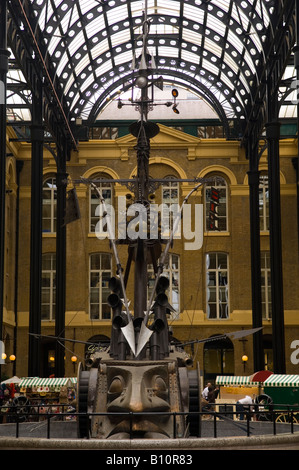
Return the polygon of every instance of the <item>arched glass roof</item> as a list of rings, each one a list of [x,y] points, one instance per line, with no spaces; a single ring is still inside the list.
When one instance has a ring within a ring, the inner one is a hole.
[[[28,0],[36,23],[34,33],[43,43],[43,60],[50,59],[55,71],[54,83],[64,95],[70,121],[80,117],[91,125],[105,106],[122,92],[132,81],[132,69],[133,57],[140,55],[142,46],[142,28],[145,12],[149,21],[148,50],[154,59],[156,67],[154,71],[157,77],[162,76],[165,83],[169,83],[184,87],[206,100],[213,108],[223,122],[234,119],[247,121],[261,78],[269,47],[274,36],[278,0],[241,0],[237,2],[230,0],[147,0]]]

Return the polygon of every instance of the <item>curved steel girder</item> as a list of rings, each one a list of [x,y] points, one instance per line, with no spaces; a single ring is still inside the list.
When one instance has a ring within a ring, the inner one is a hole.
[[[276,25],[274,7],[278,5],[276,0],[253,0],[253,2],[231,2],[228,12],[211,2],[200,2],[190,0],[187,4],[196,8],[203,19],[202,24],[189,19],[190,15],[182,15],[185,2],[180,2],[180,14],[172,16],[161,14],[149,15],[152,25],[176,26],[179,34],[162,36],[162,40],[174,41],[172,46],[177,48],[179,57],[173,67],[178,67],[179,71],[172,69],[173,74],[184,74],[188,80],[194,79],[194,70],[187,70],[194,65],[184,61],[188,65],[186,70],[179,62],[185,50],[190,54],[194,53],[193,49],[196,45],[184,40],[183,30],[189,33],[199,31],[204,40],[204,44],[199,52],[199,72],[206,75],[213,85],[216,92],[226,88],[229,104],[236,112],[236,117],[249,115],[254,102],[249,94],[256,89],[263,69],[261,58],[265,58],[270,49]],[[119,21],[116,13],[114,17],[119,22],[109,25],[108,16],[126,3],[121,0],[110,2],[104,0],[94,7],[80,14],[73,26],[69,21],[69,29],[65,27],[67,19],[66,15],[81,3],[76,1],[64,0],[58,6],[51,0],[30,3],[30,7],[35,13],[35,21],[39,21],[42,32],[46,39],[55,36],[55,31],[62,35],[51,55],[51,59],[63,90],[73,74],[75,82],[74,88],[70,87],[65,94],[68,100],[68,107],[77,109],[78,114],[86,102],[85,111],[88,107],[88,95],[93,96],[96,87],[103,89],[103,96],[107,96],[108,81],[115,72],[115,62],[123,51],[134,48],[136,41],[135,30],[142,25],[142,10],[138,17],[130,13],[137,3],[133,1],[128,4],[128,17]],[[100,32],[88,39],[85,28],[89,23],[92,15],[103,16],[105,24]],[[67,37],[82,32],[84,39],[80,47],[70,55],[66,50],[66,44],[72,40]],[[261,51],[256,56],[255,62],[249,66],[244,58],[248,51],[252,54],[257,45],[258,36],[266,36],[268,41],[259,41]],[[117,44],[112,48],[115,33],[126,29],[130,32],[125,45]],[[105,39],[109,44],[102,58],[93,52],[92,45]],[[219,72],[212,73],[209,69],[217,57],[212,53],[217,46],[221,52]],[[107,64],[107,72],[98,78],[96,74],[97,60]],[[89,88],[84,89],[84,74],[88,72],[93,74],[93,81]],[[63,52],[67,54],[68,62],[64,71],[58,70]],[[87,53],[89,62],[86,70],[82,73],[80,61]],[[235,47],[232,40],[228,41],[228,31],[233,33],[237,41],[241,37],[239,47]],[[217,36],[218,32],[209,19],[213,19],[214,24],[222,25],[226,34]],[[148,39],[152,40],[157,51],[159,37],[150,35]],[[71,93],[79,96],[76,105],[71,107]],[[46,22],[42,23],[42,16],[52,8],[52,13]],[[225,82],[235,80],[235,89],[229,90]],[[128,63],[122,65],[123,80],[130,72],[126,72]],[[242,96],[238,97],[237,104],[232,102],[235,98],[235,90],[242,92]],[[201,58],[206,54],[206,67],[201,67]],[[241,68],[244,73],[243,86],[248,90],[241,89]],[[204,47],[208,40],[214,45],[209,50]],[[269,18],[269,25],[267,29],[263,14]],[[158,61],[170,60],[169,58],[157,57]],[[201,84],[196,86],[199,90],[208,84]],[[60,26],[63,19],[66,34]],[[89,109],[94,110],[94,103],[90,102]],[[220,107],[225,110],[224,99]],[[256,31],[255,42],[251,35]],[[228,61],[223,60],[227,53]],[[238,70],[234,70],[234,61]],[[114,77],[115,84],[119,77]]]
[[[210,102],[220,116],[225,116],[226,120],[237,117],[241,119],[246,117],[246,111],[245,104],[238,100],[238,95],[234,90],[230,90],[226,85],[224,88],[222,83],[218,80],[216,76],[209,71],[196,69],[194,65],[185,61],[185,67],[182,67],[181,61],[177,59],[164,57],[163,62],[157,70],[157,75],[168,76],[179,77],[181,80],[186,79],[185,87],[190,86],[200,94],[203,89]],[[95,112],[99,112],[106,103],[106,98],[112,95],[123,88],[123,83],[134,80],[129,63],[121,65],[123,75],[124,73],[126,77],[121,77],[117,74],[111,79],[109,70],[103,77],[99,77],[99,81],[102,85],[102,89],[95,103],[102,103],[99,105],[91,103],[90,106],[86,106],[87,98],[81,101],[81,104],[77,102],[75,110],[79,116],[81,114],[91,113],[90,118],[92,121],[96,117]],[[93,90],[93,84],[86,89],[86,93],[91,95]],[[91,109],[87,113],[86,109]],[[218,99],[216,95],[219,95]]]
[[[270,23],[271,25],[271,16],[270,12],[276,5],[275,0],[269,0],[266,2],[263,0],[255,0],[252,4],[248,2],[243,2],[235,5],[239,22],[231,15],[218,5],[210,4],[204,1],[200,4],[195,0],[189,0],[188,4],[193,6],[200,11],[207,12],[217,20],[227,26],[238,36],[247,34],[243,26],[247,28],[249,23],[258,37],[259,43],[259,47],[263,49],[263,42],[259,40],[260,36],[266,33],[264,22],[265,12],[268,12]],[[198,22],[181,17],[172,16],[162,13],[156,13],[152,14],[150,8],[148,15],[153,24],[165,24],[176,27],[187,26],[196,31],[204,26]],[[76,36],[82,29],[82,20],[85,25],[90,21],[92,15],[99,16],[99,13],[105,15],[109,12],[123,5],[123,0],[115,0],[112,6],[107,2],[89,9],[78,19],[77,23],[71,26]],[[75,6],[77,2],[72,0],[65,0],[55,7],[51,1],[52,14],[48,19],[45,27],[57,28],[57,18],[61,19]],[[120,31],[128,28],[128,18],[124,18],[120,21],[110,26],[107,31],[109,36],[113,35],[116,31]],[[48,0],[45,0],[34,7],[37,19],[41,13]],[[140,16],[130,18],[132,28],[140,27],[140,18],[143,12],[140,12]],[[248,42],[248,48],[256,47],[255,43],[249,35]],[[209,27],[206,26],[204,32],[209,34]],[[218,30],[213,32],[219,34]],[[51,37],[51,31],[48,36]],[[210,29],[213,29],[210,24]],[[273,34],[273,27],[271,29]]]
[[[228,78],[224,80],[219,78],[219,74],[213,72],[207,68],[209,62],[213,64],[214,55],[205,50],[205,56],[207,61],[200,66],[199,59],[197,64],[180,58],[160,56],[156,58],[157,67],[156,74],[162,74],[162,69],[166,67],[174,71],[178,69],[182,71],[186,70],[186,80],[190,75],[195,76],[200,76],[209,82],[211,86],[226,96],[231,105],[235,110],[236,116],[241,114],[241,112],[246,113],[246,108],[252,104],[252,100],[251,91],[255,89],[257,85],[255,77],[251,77],[252,82],[249,91],[246,90],[237,73],[226,64],[222,63],[220,69]],[[82,109],[82,105],[79,104],[80,100],[86,101],[96,91],[94,81],[83,92],[85,78],[90,74],[89,70],[89,63],[81,72],[77,79],[69,89],[67,95],[67,99],[71,109]],[[112,80],[124,73],[124,69],[131,65],[131,61],[114,67],[112,71],[109,67],[105,73],[97,78],[98,83],[103,84]],[[172,39],[165,39],[165,46],[171,47]],[[72,102],[71,95],[75,96],[78,95],[76,104]],[[155,47],[160,39],[152,39]],[[185,49],[191,51],[192,46],[190,43]],[[97,59],[99,60],[104,59],[106,52]],[[194,53],[194,60],[196,58]]]
[[[26,0],[21,3],[16,0],[10,0],[8,3],[8,43],[13,52],[15,58],[21,69],[30,90],[34,93],[37,87],[36,85],[42,83],[43,89],[44,119],[54,139],[60,147],[67,145],[69,155],[70,148],[76,148],[76,142],[72,133],[67,117],[68,110],[64,106],[63,97],[52,79],[53,67],[43,56],[43,39],[41,34],[34,35],[37,29],[31,3]]]
[[[299,86],[299,81],[298,81],[296,76],[291,79],[286,80],[283,82],[281,82],[281,86],[284,87],[285,85],[286,89],[285,91],[280,93],[279,102],[278,101],[279,110],[283,105],[291,103],[298,105],[299,101],[298,102]],[[288,99],[289,95],[293,94],[296,90],[296,97],[295,102],[291,100],[290,102]]]
[[[244,88],[249,80],[257,83],[258,77],[247,64],[244,55],[245,51],[250,51],[250,59],[255,50],[256,58],[256,64],[252,62],[251,66],[255,66],[259,63],[261,56],[256,50],[256,45],[249,35],[239,27],[242,22],[240,11],[247,16],[253,29],[261,35],[262,31],[262,20],[253,9],[254,7],[247,2],[243,2],[237,7],[240,17],[240,24],[219,7],[215,5],[209,5],[209,15],[213,16],[227,27],[235,34],[236,38],[243,34],[242,53],[231,43],[217,35],[220,33],[197,22],[180,18],[175,18],[168,15],[150,15],[152,25],[162,24],[179,28],[183,23],[184,29],[206,36],[212,33],[216,47],[228,48],[225,52],[239,67],[237,73],[230,68],[227,63],[223,62],[219,71],[218,82],[220,75],[220,71],[226,76],[226,80],[235,81],[235,87],[246,96],[247,103],[243,103],[244,108],[253,101],[250,94],[253,84],[247,85],[247,89],[244,94]],[[95,72],[97,61],[107,59],[107,51],[100,57],[94,57],[93,62],[88,64],[78,77],[75,71],[82,57],[94,42],[98,43],[118,32],[128,28],[128,19],[126,18],[94,35],[86,42],[82,43],[80,48],[76,52],[75,57],[68,57],[68,63],[60,75],[62,83],[67,84],[71,75],[74,74],[74,85],[68,90],[67,97],[71,93],[79,94],[79,100],[86,99],[80,90],[84,85],[83,78],[86,73]],[[95,7],[84,14],[76,24],[72,25],[71,32],[75,36],[82,31],[82,23],[88,24],[88,15],[98,15],[99,11],[103,12],[114,9],[106,6],[106,9],[101,7]],[[182,42],[170,35],[157,38],[150,35],[148,40],[153,41],[153,47],[157,47],[160,41],[166,41],[169,47],[177,48],[180,56]],[[72,2],[62,2],[47,22],[47,27],[57,27],[57,18],[63,16],[63,5],[68,4],[70,9],[76,4]],[[218,58],[210,52],[183,40],[184,50],[191,52],[195,47],[201,54],[206,54],[212,65]],[[111,60],[111,68],[114,68],[114,61],[118,55],[128,50],[127,43],[118,45],[109,50],[109,60]],[[60,57],[65,50],[65,44],[68,38],[62,38],[55,51]],[[132,18],[131,29],[140,26],[140,17]],[[189,2],[206,12],[207,4],[196,5],[195,2]],[[116,0],[114,7],[120,6],[122,2]],[[267,7],[273,6],[274,2],[267,3]],[[243,75],[243,86],[241,83],[240,74]],[[136,40],[131,36],[132,43]],[[164,60],[158,56],[157,60]]]
[[[217,114],[224,127],[226,137],[229,138],[229,122],[223,106],[208,87],[203,84],[191,79],[188,83],[188,89],[204,99],[215,111]],[[89,113],[89,117],[87,121],[87,126],[93,125],[99,113],[107,104],[107,99],[114,99],[118,94],[119,89],[123,86],[123,79],[120,79],[106,88],[91,109]],[[185,74],[176,71],[176,75],[165,79],[166,83],[172,83],[178,86],[184,86],[182,80],[185,80]],[[164,71],[165,75],[167,75],[168,70],[162,70],[162,76]]]
[[[188,20],[188,25],[183,26],[185,30],[201,35],[202,37],[209,36],[210,42],[214,43],[216,49],[226,49],[226,52],[237,66],[243,66],[242,74],[247,76],[248,81],[255,73],[252,71],[244,58],[244,54],[239,51],[235,44],[225,40],[219,36],[219,31],[205,28],[203,25],[194,21]],[[74,54],[71,59],[71,67],[69,62],[61,72],[61,77],[65,74],[70,75],[72,74],[82,58],[83,54],[87,55],[88,51],[86,45],[90,47],[91,51],[102,41],[107,40],[108,35],[111,39],[115,33],[128,29],[127,21],[121,21],[105,30],[99,31],[89,38],[87,43],[85,42],[81,43],[79,48],[75,50]],[[158,36],[149,34],[149,46],[157,46],[165,40],[168,46],[178,50],[178,56],[181,57],[181,51],[195,49],[203,52],[205,48],[194,44],[170,34],[165,34]],[[253,56],[255,56],[255,62],[259,62],[262,56],[258,53],[256,45],[251,39],[250,35],[246,36],[246,31],[242,34],[246,37],[246,45],[243,41],[242,46],[247,53],[252,67],[255,67]],[[122,44],[118,44],[110,50],[112,59],[118,55],[128,50],[127,48],[128,42]],[[65,44],[70,41],[66,38],[62,38],[60,42],[56,46],[55,52],[60,58],[65,50]],[[76,37],[82,30],[81,21],[72,27],[72,36]],[[165,15],[163,18],[163,25],[174,27],[172,17]],[[159,25],[161,16],[152,16],[152,25]],[[231,28],[237,40],[240,35],[240,30],[239,32],[236,24],[235,29]],[[138,35],[136,34],[130,41],[132,45],[137,42]],[[94,57],[93,62],[95,63],[98,57]],[[215,54],[214,59],[220,59]],[[154,41],[152,45],[150,41]]]

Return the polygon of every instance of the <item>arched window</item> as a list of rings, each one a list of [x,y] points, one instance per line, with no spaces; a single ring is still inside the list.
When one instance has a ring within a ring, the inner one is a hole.
[[[43,232],[56,233],[56,222],[57,196],[57,192],[56,179],[53,175],[53,177],[48,178],[44,181],[43,186],[43,190],[42,195],[43,193],[42,216],[42,228]]]
[[[56,301],[56,253],[47,253],[42,255],[42,290],[41,313],[41,319],[50,321],[55,319]]]
[[[205,185],[205,211],[206,231],[228,231],[227,214],[227,185],[226,180],[222,177],[216,175],[211,177],[211,181]]]
[[[104,228],[102,225],[102,218],[99,216],[100,214],[98,207],[99,207],[101,203],[97,193],[94,189],[90,188],[90,218],[89,229],[90,233],[95,233],[96,231],[100,233],[104,232]],[[107,204],[112,205],[112,187],[111,183],[107,182],[97,182],[95,183],[101,192],[104,199]],[[95,180],[102,178],[109,179],[106,175],[101,174],[97,174],[91,178]]]
[[[210,253],[206,254],[206,270],[207,288],[206,292],[207,298],[207,313],[208,319],[226,319],[229,315],[229,295],[228,272],[228,257],[226,253],[219,253]]]
[[[111,318],[111,310],[107,302],[107,298],[110,293],[109,285],[109,281],[112,276],[111,259],[111,255],[107,253],[95,253],[90,255],[90,320],[105,320]]]

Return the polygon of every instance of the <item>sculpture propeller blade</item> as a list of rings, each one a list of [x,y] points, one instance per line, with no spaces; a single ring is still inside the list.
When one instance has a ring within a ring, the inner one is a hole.
[[[140,355],[139,354],[142,350],[151,336],[153,332],[153,330],[151,330],[145,325],[144,320],[141,325],[140,333],[139,334],[138,343],[137,347],[136,356]]]
[[[135,356],[138,354],[136,354],[135,337],[135,333],[133,323],[132,321],[128,321],[130,322],[125,326],[121,328],[121,330],[125,337],[132,351]]]

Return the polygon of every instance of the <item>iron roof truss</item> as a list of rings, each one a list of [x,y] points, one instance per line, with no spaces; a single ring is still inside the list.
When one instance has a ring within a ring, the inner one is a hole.
[[[187,1],[165,0],[148,0],[148,16],[150,24],[148,40],[148,47],[155,60],[157,76],[163,76],[164,82],[185,87],[204,99],[214,108],[223,124],[229,138],[229,121],[234,119],[241,122],[243,138],[250,132],[260,133],[267,117],[266,81],[271,73],[274,94],[277,90],[296,40],[295,13],[295,0],[254,0],[235,2],[228,0],[191,0]],[[34,93],[34,80],[41,80],[44,86],[45,114],[48,126],[55,136],[67,135],[69,142],[74,145],[71,124],[79,116],[91,126],[103,108],[134,80],[132,69],[133,56],[140,54],[143,16],[143,2],[139,0],[8,0],[9,14],[8,38],[16,63],[20,66],[30,90]],[[24,107],[30,100],[30,92],[25,92],[21,84],[9,82],[11,93],[23,93]]]

